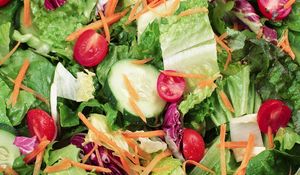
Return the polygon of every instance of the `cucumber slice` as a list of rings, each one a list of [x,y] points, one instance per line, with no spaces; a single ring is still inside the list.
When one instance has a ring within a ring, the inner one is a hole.
[[[143,64],[145,65],[138,65],[131,62],[133,61],[127,59],[119,61],[112,66],[110,71],[108,77],[106,84],[106,90],[107,94],[115,104],[118,110],[124,114],[124,118],[125,117],[135,116],[129,120],[132,122],[137,122],[137,120],[140,120],[138,116],[134,111],[131,106],[129,102],[130,95],[125,85],[124,80],[124,75],[127,76],[132,85],[137,92],[140,98],[136,103],[147,119],[154,118],[158,116],[164,109],[166,102],[161,99],[158,95],[156,86],[159,73],[157,69],[151,65]]]
[[[1,142],[0,143],[0,166],[7,165],[11,167],[12,167],[13,163],[16,158],[20,156],[20,152],[18,148],[13,143],[15,139],[15,135],[11,134],[11,133],[4,130],[0,130],[0,138]]]

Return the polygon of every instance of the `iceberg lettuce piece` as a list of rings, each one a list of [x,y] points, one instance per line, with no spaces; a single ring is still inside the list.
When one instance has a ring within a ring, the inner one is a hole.
[[[139,143],[140,141],[139,147],[146,152],[151,154],[159,151],[163,151],[167,149],[167,144],[158,138],[154,139],[156,138],[151,139],[147,138],[138,138]]]

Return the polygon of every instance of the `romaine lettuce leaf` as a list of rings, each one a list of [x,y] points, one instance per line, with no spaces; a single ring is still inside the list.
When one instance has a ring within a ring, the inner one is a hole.
[[[0,58],[2,58],[9,52],[10,36],[9,37],[10,31],[11,23],[6,23],[1,25],[0,26]]]
[[[172,158],[173,157],[168,157],[163,159],[154,167],[157,168],[161,168],[168,167],[167,170],[160,170],[162,171],[152,173],[152,175],[184,175],[184,173],[181,167],[182,162],[178,159]]]
[[[16,12],[22,3],[21,1],[13,0],[15,1],[10,1],[10,3],[3,7],[1,7],[0,12],[0,25],[4,24],[8,22],[12,22],[14,17],[15,17]]]

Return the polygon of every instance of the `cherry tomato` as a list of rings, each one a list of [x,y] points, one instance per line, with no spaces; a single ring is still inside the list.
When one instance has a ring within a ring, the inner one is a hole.
[[[107,54],[108,50],[108,44],[104,37],[93,30],[88,30],[83,33],[80,36],[76,42],[74,48],[74,57],[75,59],[80,65],[88,67],[92,67],[97,65],[104,59]]]
[[[0,0],[0,7],[2,7],[9,3],[11,1],[9,0]]]
[[[186,83],[184,78],[180,77],[169,76],[164,74],[165,73],[160,73],[160,74],[157,81],[157,90],[160,97],[164,100],[168,102],[175,102],[179,100],[183,94],[185,89]],[[166,70],[170,72],[174,72],[176,71],[170,70]]]
[[[183,136],[183,154],[185,159],[188,160],[192,160],[198,162],[203,158],[205,149],[205,145],[204,141],[202,137],[199,133],[192,129],[184,129]]]
[[[51,116],[46,112],[40,109],[32,109],[28,111],[27,116],[27,123],[29,131],[32,136],[37,136],[39,139],[40,140],[44,137],[45,137],[49,140],[52,141],[56,138],[57,132],[57,130],[55,122]]]
[[[268,127],[270,126],[272,130],[273,134],[274,132],[275,134],[280,127],[285,127],[288,123],[291,117],[292,110],[281,101],[279,100],[270,99],[266,101],[260,106],[257,116],[257,121],[260,129],[263,133],[267,133],[268,131]]]
[[[287,17],[288,16],[292,9],[291,7],[285,8],[284,9],[284,5],[289,1],[287,0],[257,0],[260,11],[263,15],[269,19],[274,20],[281,20]]]

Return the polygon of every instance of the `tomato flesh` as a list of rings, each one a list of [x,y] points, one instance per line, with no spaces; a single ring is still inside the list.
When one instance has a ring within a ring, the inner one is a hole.
[[[276,133],[279,128],[281,127],[285,127],[288,123],[291,117],[292,110],[281,101],[279,100],[270,99],[266,101],[260,106],[257,116],[257,121],[260,129],[263,133],[267,133],[268,131],[268,127],[271,127],[272,131],[272,133]]]
[[[192,129],[184,129],[183,136],[183,154],[185,159],[188,160],[192,160],[198,162],[203,158],[205,149],[205,144],[203,139],[201,135],[196,131]]]
[[[74,59],[81,65],[87,67],[93,67],[97,65],[104,59],[107,54],[108,50],[108,44],[105,38],[104,37],[93,30],[88,30],[83,33],[80,36],[76,42],[74,48]]]
[[[2,7],[6,5],[11,1],[9,0],[0,0],[0,7]]]
[[[258,6],[260,10],[260,11],[263,15],[269,19],[274,20],[281,20],[287,17],[291,11],[292,9],[291,7],[287,8],[284,8],[284,4],[285,4],[289,1],[287,0],[258,0]]]
[[[51,141],[55,140],[57,134],[57,130],[55,122],[51,116],[46,112],[40,109],[32,109],[28,111],[27,116],[27,123],[29,131],[32,137],[33,136],[37,136],[39,139],[40,140],[44,137]]]
[[[157,81],[157,91],[160,97],[164,100],[168,102],[177,102],[182,96],[184,92],[186,84],[185,79],[181,77],[170,76],[163,74],[165,73],[160,73],[160,74]],[[165,71],[168,72],[174,72],[176,71],[170,70]]]

